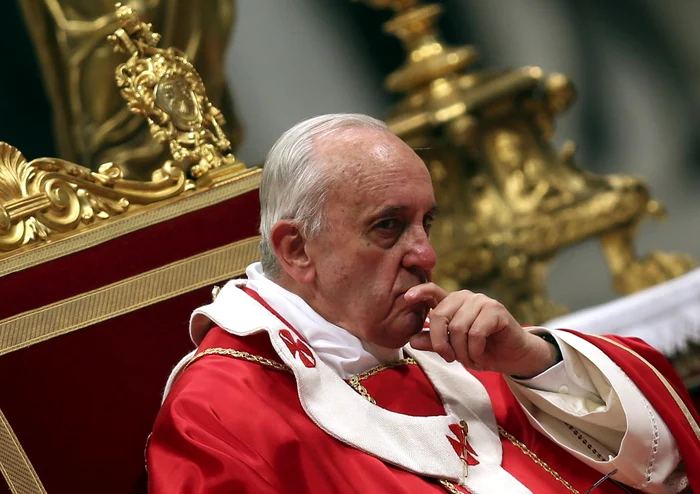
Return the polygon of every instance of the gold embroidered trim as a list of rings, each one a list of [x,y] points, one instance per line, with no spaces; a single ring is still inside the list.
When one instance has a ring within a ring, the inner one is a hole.
[[[377,374],[386,369],[400,365],[411,364],[416,364],[415,359],[409,358],[386,364],[375,367],[363,373],[353,376],[348,380],[348,384],[362,396],[376,406],[376,402],[360,381]],[[499,433],[522,451],[526,455],[574,494],[581,494],[573,486],[535,454],[527,448],[527,446],[519,441],[499,425]],[[452,482],[445,480],[439,480],[440,484],[453,494],[464,494]]]
[[[0,356],[94,324],[242,274],[248,264],[257,260],[259,237],[253,237],[176,262],[81,295],[0,321]],[[0,410],[0,468],[13,494],[47,494],[43,486],[18,440],[4,416]]]
[[[528,449],[526,445],[519,441],[512,435],[500,426],[498,427],[500,435],[508,439],[513,444],[521,450],[524,454],[530,458],[574,494],[579,494],[579,491],[575,488],[559,474],[554,470],[545,462],[541,460],[538,456]]]
[[[286,366],[286,365],[264,357],[237,350],[217,347],[218,348],[211,348],[197,354],[187,363],[183,369],[183,371],[195,362],[201,358],[210,355],[220,355],[248,361],[256,363],[282,371],[289,373],[293,373],[290,367]]]
[[[4,258],[0,252],[0,277],[79,251],[86,249],[134,231],[195,211],[211,206],[259,188],[261,177],[261,169],[253,168],[236,177],[229,183],[203,191],[190,194],[185,193],[172,199],[141,207],[132,213],[128,212],[114,220],[49,243],[21,248]]]
[[[44,487],[15,434],[3,413],[0,410],[0,470],[10,489],[13,494],[47,494]]]
[[[0,356],[61,335],[84,328],[203,287],[244,274],[247,265],[259,258],[258,248],[259,238],[257,236],[202,253],[68,299],[17,315],[0,321]]]
[[[373,376],[387,369],[403,365],[407,365],[416,364],[415,359],[409,357],[392,362],[390,362],[373,367],[366,371],[356,375],[354,375],[348,379],[348,384],[367,400],[374,405],[376,405],[376,401],[372,398],[366,388],[361,383],[361,381]]]
[[[685,404],[664,376],[644,358],[633,350],[604,336],[596,335],[590,335],[597,338],[602,339],[626,351],[641,361],[653,371],[669,392],[686,419],[695,434],[696,439],[700,440],[700,428],[696,422]]]

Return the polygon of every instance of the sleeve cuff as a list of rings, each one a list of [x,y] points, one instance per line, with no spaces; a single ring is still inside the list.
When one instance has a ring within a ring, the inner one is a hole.
[[[528,328],[529,331],[538,334],[544,332],[551,334],[557,342],[562,356],[562,360],[543,372],[531,378],[525,379],[521,379],[511,376],[510,377],[514,382],[531,389],[585,398],[591,398],[591,391],[581,386],[576,382],[580,380],[579,376],[575,376],[570,375],[569,362],[571,364],[573,355],[577,353],[574,349],[559,338],[554,331],[539,327]]]

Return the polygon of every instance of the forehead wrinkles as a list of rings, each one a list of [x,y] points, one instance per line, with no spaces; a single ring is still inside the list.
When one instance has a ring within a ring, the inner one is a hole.
[[[410,183],[416,185],[424,181],[430,184],[429,174],[424,164],[407,145],[391,133],[364,129],[351,128],[333,132],[332,139],[322,138],[315,142],[320,164],[324,169],[324,173],[330,174],[326,198],[343,212],[347,213],[346,207],[362,208],[383,198],[399,185]]]
[[[393,164],[396,160],[395,156],[396,152],[390,143],[385,142],[388,134],[375,131],[369,132],[365,129],[344,129],[333,134],[333,139],[324,138],[317,141],[316,148],[321,166],[325,169],[324,172],[328,173],[338,179],[332,181],[334,186],[346,188],[350,186],[354,187],[359,191],[378,188],[391,175],[400,173]]]
[[[402,147],[403,143],[396,138],[397,143],[392,139],[393,135],[388,133],[378,132],[363,135],[359,132],[353,133],[346,132],[338,136],[339,138],[330,142],[320,142],[317,148],[322,160],[332,168],[346,177],[363,175],[369,179],[379,171],[399,172],[406,167],[401,166],[405,158]]]

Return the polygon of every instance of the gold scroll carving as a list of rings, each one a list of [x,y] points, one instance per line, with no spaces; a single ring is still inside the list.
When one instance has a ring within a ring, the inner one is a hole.
[[[634,245],[635,229],[647,215],[662,217],[664,208],[651,198],[647,185],[639,179],[623,175],[597,176],[579,167],[574,160],[575,145],[568,141],[560,151],[553,149],[554,119],[568,109],[577,96],[571,80],[560,74],[545,75],[539,67],[475,72],[466,70],[478,55],[473,47],[450,47],[441,40],[435,24],[441,8],[436,4],[421,5],[419,0],[362,0],[375,8],[393,8],[395,15],[384,26],[386,32],[400,38],[408,54],[406,63],[385,80],[388,90],[405,95],[386,118],[391,129],[419,152],[430,170],[442,212],[431,233],[440,261],[434,273],[437,280],[447,288],[473,287],[491,292],[506,304],[522,324],[537,324],[566,312],[566,308],[550,300],[546,290],[547,269],[560,249],[595,236],[599,239],[617,291],[628,294],[683,274],[695,264],[687,255],[654,252],[640,259]]]
[[[181,168],[168,164],[156,171],[149,182],[127,180],[123,178],[121,169],[110,163],[102,165],[97,172],[64,160],[53,158],[40,158],[28,162],[19,150],[4,142],[0,142],[0,259],[3,251],[10,251],[34,242],[48,240],[62,233],[75,231],[80,227],[124,213],[133,205],[145,205],[175,196],[193,186]]]

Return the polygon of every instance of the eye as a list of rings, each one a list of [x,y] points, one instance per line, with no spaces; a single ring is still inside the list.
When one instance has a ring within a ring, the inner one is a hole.
[[[399,221],[395,218],[389,218],[380,221],[376,223],[374,228],[378,230],[383,230],[388,231],[396,229],[399,225]]]

